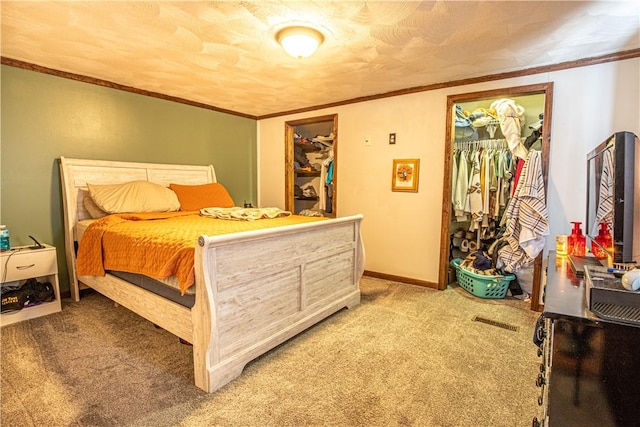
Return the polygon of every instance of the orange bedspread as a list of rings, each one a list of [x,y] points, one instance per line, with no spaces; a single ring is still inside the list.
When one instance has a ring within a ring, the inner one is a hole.
[[[318,217],[293,216],[253,221],[240,221],[217,219],[202,216],[197,212],[165,212],[161,213],[115,214],[99,219],[90,225],[84,233],[78,249],[77,262],[77,275],[82,276],[86,275],[105,276],[105,270],[112,270],[143,274],[151,277],[163,279],[172,276],[177,276],[182,294],[195,282],[194,268],[195,246],[199,235],[217,235],[296,224],[325,219]]]

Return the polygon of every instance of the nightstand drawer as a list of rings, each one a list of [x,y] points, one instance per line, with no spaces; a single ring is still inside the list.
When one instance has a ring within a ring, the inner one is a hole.
[[[21,250],[10,255],[4,253],[2,259],[2,280],[6,282],[57,274],[57,265],[55,248],[47,249],[33,250],[27,249]]]

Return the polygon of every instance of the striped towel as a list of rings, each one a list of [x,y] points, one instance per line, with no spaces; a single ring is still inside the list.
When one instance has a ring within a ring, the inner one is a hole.
[[[605,151],[603,158],[602,172],[600,180],[599,191],[599,198],[596,216],[596,222],[595,226],[596,230],[592,230],[592,232],[597,233],[597,227],[600,222],[612,222],[613,218],[613,198],[614,194],[613,159],[611,151],[610,149]]]
[[[545,243],[545,236],[549,235],[548,219],[540,152],[533,150],[529,154],[522,171],[522,177],[518,184],[514,197],[510,200],[506,213],[507,217],[505,237],[508,243],[499,253],[499,258],[505,265],[504,270],[514,273],[524,266],[531,263],[544,247]]]

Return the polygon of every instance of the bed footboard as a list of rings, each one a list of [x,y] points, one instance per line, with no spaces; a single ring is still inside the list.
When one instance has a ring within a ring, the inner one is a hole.
[[[196,251],[196,303],[192,311],[194,358],[196,385],[206,391],[212,392],[238,376],[248,362],[344,307],[355,307],[360,301],[359,281],[364,269],[364,256],[360,233],[361,215],[337,219],[214,237],[200,236]]]

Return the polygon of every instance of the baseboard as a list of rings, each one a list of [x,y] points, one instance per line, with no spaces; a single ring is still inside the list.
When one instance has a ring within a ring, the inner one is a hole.
[[[366,276],[371,277],[387,280],[415,285],[429,288],[438,289],[438,284],[436,283],[422,280],[393,275],[366,270],[362,273]]]

